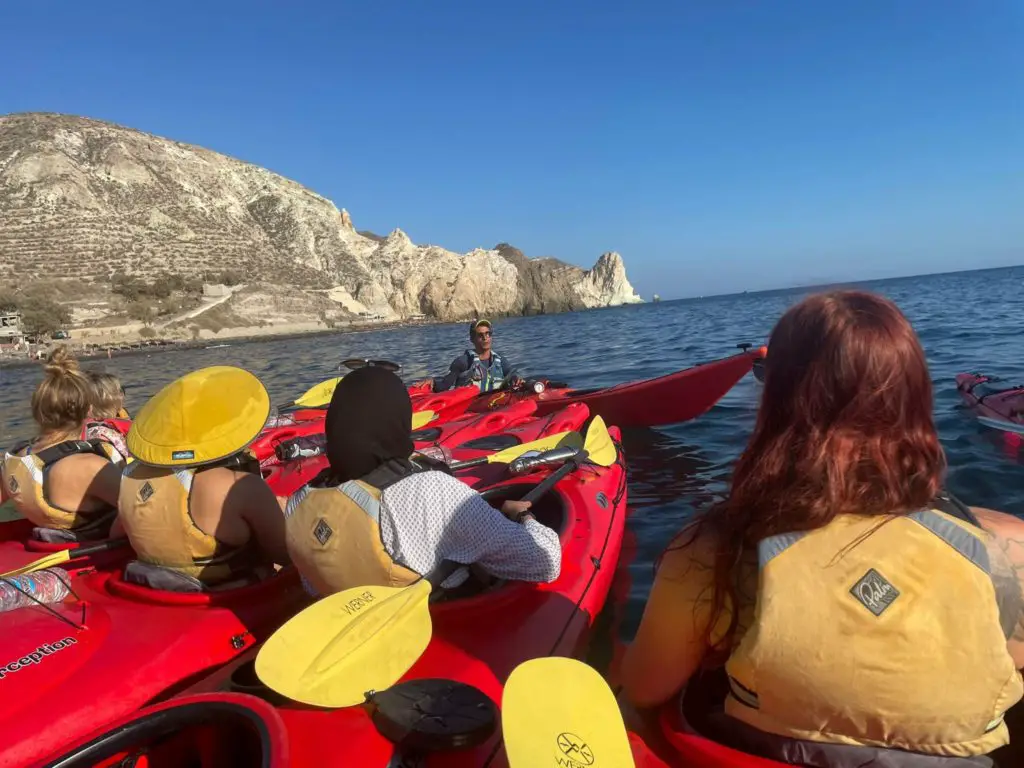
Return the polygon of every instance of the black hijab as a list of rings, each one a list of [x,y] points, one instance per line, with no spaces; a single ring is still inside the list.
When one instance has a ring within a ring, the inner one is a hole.
[[[336,388],[326,414],[326,450],[333,480],[338,483],[360,478],[380,488],[410,473],[412,469],[409,458],[415,448],[411,437],[412,407],[406,387],[395,374],[381,367],[367,366],[346,374]]]

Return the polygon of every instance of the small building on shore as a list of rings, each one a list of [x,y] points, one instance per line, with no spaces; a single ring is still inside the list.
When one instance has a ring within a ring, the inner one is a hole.
[[[4,312],[0,314],[0,344],[5,345],[21,345],[24,341],[24,333],[21,322],[21,315],[17,312]]]

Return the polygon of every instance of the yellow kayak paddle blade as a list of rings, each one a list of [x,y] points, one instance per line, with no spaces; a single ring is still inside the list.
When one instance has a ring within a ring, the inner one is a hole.
[[[437,415],[435,412],[428,410],[418,411],[412,413],[412,431],[422,428],[435,419]]]
[[[313,386],[293,402],[294,406],[313,409],[328,408],[336,388],[342,377],[336,377],[319,383]],[[413,430],[421,428],[438,416],[434,411],[413,412],[412,425]]]
[[[368,691],[385,689],[395,684],[424,652],[430,640],[432,629],[427,600],[433,588],[426,579],[404,588],[366,586],[349,589],[321,599],[289,620],[266,641],[256,658],[255,671],[260,680],[274,691],[293,700],[320,707],[339,708],[362,704]]]
[[[4,573],[0,574],[0,578],[7,578],[30,573],[66,563],[70,560],[69,550],[63,550],[54,552],[20,567]]]
[[[596,768],[631,768],[635,765],[622,716],[614,696],[604,679],[591,667],[575,659],[560,657],[542,657],[524,662],[514,669],[505,685],[502,700],[502,730],[509,768],[536,768],[540,766],[592,766]]]
[[[187,373],[164,387],[149,399],[136,415],[125,438],[128,451],[140,462],[155,467],[197,466],[218,461],[238,453],[254,441],[266,425],[271,406],[269,394],[260,379],[247,370],[234,366],[210,366]]]
[[[567,431],[558,433],[533,441],[513,446],[491,454],[473,459],[450,463],[448,468],[455,471],[491,463],[500,463],[511,464],[522,456],[529,453],[543,454],[548,451],[564,447],[568,447],[577,451],[583,447],[583,437],[578,432]]]
[[[563,447],[571,447],[579,449],[583,447],[583,436],[572,430],[551,435],[537,440],[511,447],[487,456],[487,463],[509,463],[520,456],[531,451],[543,452]]]
[[[299,406],[305,408],[326,408],[329,404],[336,388],[342,377],[337,377],[320,382],[315,385],[294,401],[293,405]]]
[[[27,564],[0,575],[0,577],[11,577],[30,573],[63,564],[77,558],[130,546],[130,543],[126,537],[122,537],[53,552]]]
[[[597,465],[607,467],[615,463],[617,456],[617,449],[601,416],[597,415],[592,420],[587,430],[583,448],[588,452],[587,461]]]

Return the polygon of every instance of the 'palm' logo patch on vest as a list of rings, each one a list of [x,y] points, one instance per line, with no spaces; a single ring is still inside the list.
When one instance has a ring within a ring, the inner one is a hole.
[[[9,481],[9,488],[11,493],[16,493],[19,487],[19,485],[15,477],[11,477]]]
[[[148,501],[155,492],[153,487],[149,481],[146,481],[139,491],[140,498],[143,502]]]
[[[852,595],[877,617],[881,615],[896,599],[901,593],[880,574],[872,568],[858,581],[850,591]]]
[[[333,530],[332,529],[323,518],[320,518],[313,532],[314,536],[322,546],[326,544],[326,543],[333,534]]]

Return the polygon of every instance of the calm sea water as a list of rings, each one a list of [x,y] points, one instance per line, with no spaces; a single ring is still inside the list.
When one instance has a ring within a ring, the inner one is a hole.
[[[960,405],[953,378],[958,371],[977,370],[1024,382],[1021,326],[1024,315],[1024,266],[1015,268],[874,282],[865,286],[892,297],[914,323],[926,350],[936,391],[936,418],[950,465],[949,488],[967,502],[1024,515],[1024,453],[1020,459],[999,434],[980,427]],[[496,326],[495,346],[525,374],[548,376],[581,387],[604,385],[662,374],[734,352],[737,342],[763,343],[781,313],[808,292],[795,290],[681,301],[503,321]],[[748,439],[758,404],[760,387],[749,374],[712,411],[692,422],[668,428],[627,430],[623,438],[630,470],[629,496],[632,515],[618,582],[615,635],[626,640],[634,633],[651,581],[653,559],[687,517],[723,495],[733,462]],[[239,344],[213,349],[163,352],[87,364],[117,373],[126,385],[129,409],[134,412],[163,384],[192,369],[216,363],[244,366],[262,378],[277,405],[287,403],[314,383],[336,374],[337,361],[350,356],[383,357],[402,362],[407,381],[441,373],[468,344],[467,325],[459,324]],[[0,370],[0,438],[6,443],[32,435],[27,403],[40,371],[33,367]]]

